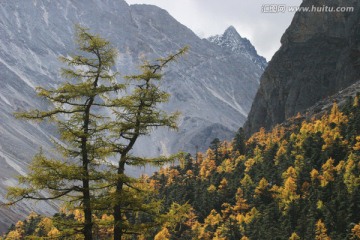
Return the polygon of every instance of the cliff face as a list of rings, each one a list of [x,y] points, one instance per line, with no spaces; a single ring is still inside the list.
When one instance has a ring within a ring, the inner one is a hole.
[[[305,0],[301,7],[323,6],[336,7],[353,6],[355,11],[344,13],[335,12],[329,13],[321,12],[297,12],[290,26],[284,34],[281,40],[282,46],[273,57],[261,78],[261,83],[247,120],[244,126],[248,135],[255,132],[262,127],[268,129],[294,115],[307,109],[318,101],[347,87],[358,80],[360,75],[360,14],[359,1],[353,0]]]

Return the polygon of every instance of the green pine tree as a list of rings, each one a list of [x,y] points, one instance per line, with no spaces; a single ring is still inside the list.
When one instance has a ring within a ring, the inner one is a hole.
[[[240,154],[245,155],[246,151],[246,138],[245,133],[242,127],[240,127],[235,136],[233,140],[233,150],[235,151],[239,151]]]

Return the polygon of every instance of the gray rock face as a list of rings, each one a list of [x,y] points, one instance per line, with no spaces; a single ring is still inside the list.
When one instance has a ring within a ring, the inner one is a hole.
[[[49,125],[32,123],[14,119],[12,112],[37,108],[47,109],[50,104],[36,97],[35,86],[54,87],[63,80],[59,75],[59,70],[62,65],[57,61],[58,56],[74,52],[76,48],[73,42],[73,25],[79,23],[88,27],[93,31],[108,39],[119,49],[120,53],[116,68],[122,75],[133,74],[138,71],[137,66],[142,60],[144,56],[148,59],[154,59],[174,52],[186,45],[190,46],[190,53],[166,70],[163,87],[172,94],[171,101],[162,107],[168,111],[181,110],[182,115],[179,121],[179,132],[171,132],[165,129],[156,130],[151,136],[142,138],[133,149],[137,154],[149,156],[175,152],[180,149],[194,153],[197,145],[203,151],[215,137],[222,139],[232,137],[234,131],[244,123],[259,84],[259,79],[263,71],[261,65],[254,63],[254,58],[262,59],[254,54],[254,50],[250,43],[241,47],[242,51],[231,51],[205,39],[201,39],[186,27],[180,24],[165,11],[156,7],[147,5],[137,5],[129,6],[124,0],[73,0],[55,1],[35,0],[29,1],[13,0],[0,2],[0,170],[0,202],[4,201],[5,187],[17,184],[14,176],[26,173],[27,165],[41,146],[46,153],[53,154],[50,139],[57,136],[55,127]],[[40,203],[36,205],[32,202],[24,202],[10,209],[0,209],[0,231],[32,210],[44,214],[52,214],[56,209],[56,203]],[[143,170],[132,169],[130,173],[135,174]]]
[[[230,54],[240,54],[244,55],[253,62],[258,65],[261,69],[265,69],[267,65],[266,59],[265,58],[258,55],[256,50],[249,40],[246,38],[242,38],[233,26],[230,26],[222,35],[218,35],[208,38],[209,41],[215,43],[223,48],[225,52],[227,52]]]
[[[353,6],[355,11],[351,13],[300,13],[296,14],[290,26],[281,39],[282,46],[273,57],[261,78],[261,83],[245,125],[245,129],[248,135],[257,131],[261,127],[269,128],[306,109],[318,101],[347,87],[359,79],[360,75],[359,59],[360,55],[360,1],[336,0],[308,0],[303,2],[302,6]]]

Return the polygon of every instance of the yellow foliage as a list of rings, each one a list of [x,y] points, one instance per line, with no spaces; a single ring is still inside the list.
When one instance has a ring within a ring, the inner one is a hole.
[[[18,240],[23,238],[23,235],[17,231],[15,230],[11,231],[7,234],[6,240]]]
[[[280,158],[286,153],[286,146],[287,142],[286,141],[282,141],[276,154],[274,159],[275,163],[275,165],[278,165],[279,163]]]
[[[256,143],[258,145],[265,147],[264,149],[267,150],[275,143],[279,142],[283,137],[285,134],[285,128],[281,126],[275,126],[272,131],[267,133],[265,129],[263,128],[260,129],[259,132],[256,133],[251,136],[247,143],[248,144]]]
[[[196,214],[195,214],[193,210],[192,210],[187,214],[187,218],[186,222],[184,222],[185,225],[191,228],[193,228],[191,227],[198,223]]]
[[[290,177],[296,179],[297,177],[297,173],[294,167],[290,166],[282,175],[283,179],[286,179]]]
[[[171,231],[175,230],[177,226],[184,224],[188,224],[190,220],[191,221],[195,221],[196,217],[190,204],[186,203],[182,205],[179,204],[175,202],[173,202],[168,212],[164,217],[165,217],[166,221],[163,226],[171,230]]]
[[[320,119],[317,120],[313,118],[310,122],[304,121],[302,124],[298,134],[297,135],[293,133],[289,139],[296,142],[295,146],[301,149],[302,144],[309,135],[314,134],[320,132],[325,143],[322,147],[322,150],[325,150],[332,146],[335,142],[338,144],[345,145],[348,143],[341,134],[341,130],[340,128],[341,124],[347,124],[348,120],[347,116],[342,113],[338,108],[337,104],[335,102],[330,114],[324,116]]]
[[[322,119],[322,136],[324,140],[325,144],[323,145],[322,149],[325,150],[330,147],[334,144],[336,139],[339,139],[341,144],[345,144],[348,142],[345,140],[343,140],[343,136],[341,134],[340,124],[345,124],[348,122],[348,118],[339,110],[338,105],[334,103],[330,114],[328,117],[324,116]],[[331,126],[331,124],[335,124],[335,127]]]
[[[260,181],[258,186],[256,187],[254,193],[255,191],[255,197],[257,197],[263,193],[269,185],[269,182],[264,178],[263,177]]]
[[[165,227],[155,236],[154,240],[169,240],[171,236],[167,228]]]
[[[192,170],[187,170],[186,175],[190,176],[194,176],[194,174]]]
[[[153,179],[150,179],[149,182],[149,186],[154,189],[156,189],[159,185],[158,181]]]
[[[290,204],[294,201],[300,198],[300,195],[297,194],[297,174],[294,168],[290,166],[282,175],[283,179],[284,177],[284,182],[283,186],[279,187],[275,185],[270,189],[274,193],[273,197],[279,200],[279,207],[285,211],[287,211]]]
[[[212,183],[207,189],[208,192],[215,192],[217,190],[216,187],[216,185],[215,187]]]
[[[359,99],[357,95],[356,95],[353,102],[353,107],[358,107]]]
[[[335,171],[339,174],[344,170],[345,166],[345,161],[342,160],[342,162],[341,160],[335,168]]]
[[[15,225],[15,230],[9,232],[6,238],[6,240],[16,240],[23,239],[25,235],[24,224],[24,222],[20,221],[18,221]]]
[[[360,151],[360,136],[357,136],[356,139],[356,143],[353,148],[355,151]]]
[[[250,224],[255,218],[257,218],[260,213],[259,212],[254,206],[250,211],[251,212],[246,213],[245,218],[245,222],[246,224]]]
[[[226,189],[226,188],[228,184],[227,180],[225,179],[227,178],[223,178],[220,183],[218,188],[219,190],[223,190]]]
[[[283,199],[290,201],[290,202],[299,198],[299,195],[296,194],[297,186],[296,181],[297,180],[292,177],[290,177],[285,180],[285,181],[283,190],[281,195]]]
[[[245,171],[245,172],[249,172],[254,164],[255,164],[255,160],[253,158],[249,158],[244,164],[246,168]]]
[[[252,143],[254,142],[261,145],[265,145],[267,136],[266,137],[266,132],[265,128],[260,128],[259,132],[253,134],[249,140],[248,139],[248,143]]]
[[[317,209],[321,209],[320,210],[322,209],[324,205],[323,201],[319,200],[317,203]]]
[[[211,210],[210,214],[208,215],[204,221],[206,225],[213,226],[218,225],[222,219],[221,218],[220,214],[217,213],[215,209]]]
[[[248,174],[245,173],[244,177],[243,178],[240,182],[241,186],[245,189],[247,189],[254,184],[251,178]]]
[[[220,145],[218,150],[220,154],[224,156],[225,155],[230,154],[232,152],[233,148],[232,144],[230,144],[226,141],[223,141]]]
[[[24,227],[24,222],[20,221],[18,221],[15,226],[17,230],[18,229],[23,229]]]
[[[311,178],[312,182],[313,182],[318,179],[319,175],[319,173],[316,169],[312,169],[312,171],[310,173]]]
[[[243,192],[241,188],[239,188],[237,189],[236,198],[236,202],[233,208],[233,211],[238,212],[242,212],[249,209],[250,207],[247,203],[246,199],[243,198]]]
[[[240,224],[245,223],[245,215],[243,214],[237,214],[235,218],[238,222]]]
[[[55,227],[53,227],[47,234],[48,237],[52,239],[54,239],[60,236],[60,231]]]
[[[293,232],[289,239],[290,240],[300,240],[300,238],[295,231],[294,234]]]
[[[320,218],[316,224],[316,228],[315,232],[316,234],[315,239],[318,240],[331,240],[331,239],[327,234],[327,230],[325,225],[322,221]]]
[[[302,155],[297,154],[295,157],[295,164],[294,162],[296,172],[301,172],[304,165],[304,156]]]
[[[108,236],[112,234],[113,232],[113,223],[114,219],[113,215],[111,215],[103,214],[98,222],[99,228],[99,235],[102,236]]]
[[[259,212],[254,206],[250,211],[245,214],[240,214],[242,213],[237,214],[235,218],[238,222],[240,225],[244,223],[246,224],[250,224],[259,214]]]
[[[329,121],[338,124],[342,123],[346,124],[348,122],[348,118],[340,111],[338,106],[336,102],[333,105],[331,112],[329,116]]]
[[[168,172],[167,184],[166,185],[168,186],[175,182],[175,180],[180,174],[178,170],[176,169],[170,169]]]
[[[236,158],[235,163],[235,165],[239,165],[238,164],[245,161],[246,160],[246,156],[244,155],[240,155],[240,156]]]
[[[74,217],[74,219],[80,222],[84,222],[84,212],[82,210],[76,209],[73,211]]]
[[[204,158],[203,153],[199,152],[198,152],[196,155],[197,164],[201,164],[202,163]]]
[[[201,162],[200,166],[200,170],[199,174],[202,179],[205,179],[209,177],[212,173],[217,168],[215,160],[215,156],[214,152],[210,149],[207,150],[206,158]]]
[[[202,227],[201,222],[200,224],[197,220],[193,225],[190,226],[192,231],[198,234],[200,234]]]
[[[356,162],[359,162],[358,158],[355,154],[351,153],[348,158],[345,165],[344,182],[347,187],[348,191],[348,192],[352,193],[356,187],[360,186],[360,177],[357,173],[356,175],[356,170],[360,170],[359,164],[356,164]]]
[[[47,217],[46,217],[42,219],[37,226],[38,228],[36,230],[37,232],[41,230],[40,229],[46,233],[48,233],[52,230],[54,226],[53,227],[53,223],[52,219],[51,219]]]
[[[226,238],[221,236],[222,234],[222,229],[218,228],[215,233],[213,238],[211,239],[214,240],[228,240]]]
[[[235,170],[235,165],[233,163],[231,159],[225,159],[221,164],[221,165],[217,167],[217,171],[218,173],[222,173],[224,172],[229,173],[233,172],[234,168]]]
[[[327,185],[328,183],[334,181],[334,172],[335,174],[334,160],[331,158],[327,160],[327,162],[322,165],[322,174],[320,177],[320,183],[322,187],[328,186]]]
[[[353,239],[360,239],[360,223],[358,224],[357,224],[353,227],[351,231],[352,231]]]
[[[27,216],[26,220],[27,218],[27,221],[30,221],[40,216],[36,213],[34,212],[32,212]]]
[[[221,210],[223,220],[224,219],[228,218],[231,214],[232,214],[233,210],[232,206],[228,203],[223,203],[222,206],[223,210]]]

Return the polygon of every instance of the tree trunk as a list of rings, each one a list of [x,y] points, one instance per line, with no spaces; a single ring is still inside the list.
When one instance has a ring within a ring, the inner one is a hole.
[[[92,234],[92,224],[93,226],[92,219],[92,214],[90,202],[90,195],[88,190],[86,190],[83,192],[84,202],[84,216],[85,220],[83,233],[84,235],[84,239],[87,240],[91,240],[93,239]],[[83,185],[84,189],[89,189],[89,181],[83,181]]]
[[[88,170],[89,160],[88,151],[87,147],[88,139],[87,135],[89,131],[90,115],[90,109],[93,103],[94,98],[90,98],[87,106],[84,113],[84,120],[83,129],[85,136],[81,140],[82,158],[83,178],[82,176],[83,191],[82,189],[83,197],[84,222],[84,227],[83,232],[85,240],[93,240],[92,232],[92,228],[93,224],[92,219],[92,213],[91,202],[90,189],[89,168]],[[95,89],[97,85],[97,79],[94,84]]]
[[[121,240],[121,238],[123,234],[123,228],[121,212],[121,204],[119,200],[120,199],[116,199],[116,203],[113,209],[114,213],[113,212],[114,220],[114,240]],[[117,197],[121,194],[123,187],[123,182],[122,177],[124,173],[125,168],[124,170],[126,159],[126,155],[122,154],[120,160],[118,170],[118,176],[122,176],[121,177],[117,182],[116,187],[116,197]]]

